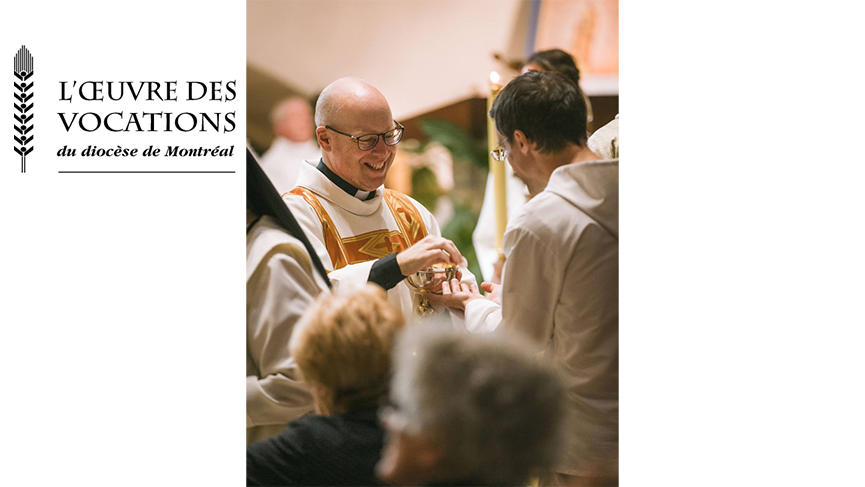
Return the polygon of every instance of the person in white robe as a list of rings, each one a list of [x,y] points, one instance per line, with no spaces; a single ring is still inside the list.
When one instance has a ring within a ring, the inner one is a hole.
[[[320,149],[315,140],[312,108],[308,101],[300,97],[292,97],[279,102],[271,113],[271,121],[275,137],[269,148],[260,159],[260,165],[281,196],[295,187],[302,160],[310,160],[317,161],[320,157]]]
[[[246,398],[247,424],[247,443],[278,435],[288,423],[312,411],[312,396],[300,379],[296,364],[289,351],[289,342],[294,326],[306,310],[321,293],[328,292],[327,276],[321,264],[308,250],[312,246],[249,151],[247,151],[247,272],[246,276],[247,360]]]
[[[322,158],[317,165],[302,163],[297,187],[284,200],[310,239],[329,276],[335,292],[354,292],[368,282],[376,283],[388,291],[388,299],[401,308],[408,322],[418,319],[416,298],[404,280],[406,276],[436,264],[462,265],[462,279],[476,288],[474,277],[465,267],[465,261],[454,243],[442,237],[438,223],[429,211],[411,197],[383,187],[386,175],[394,159],[396,146],[403,134],[403,127],[394,120],[387,100],[375,87],[358,78],[341,78],[325,88],[318,99],[315,115],[317,139],[322,149]],[[454,316],[454,325],[462,326],[461,319]]]
[[[287,423],[312,411],[312,397],[298,375],[296,365],[289,352],[288,345],[294,325],[319,294],[327,289],[326,283],[313,270],[310,257],[300,240],[290,235],[269,216],[264,216],[252,227],[247,238],[247,443],[277,435],[285,428]]]
[[[488,177],[482,206],[472,238],[476,254],[483,278],[488,282],[501,283],[502,257],[496,247],[496,228],[495,193],[492,177]],[[522,69],[521,75],[531,71],[541,71],[560,72],[569,78],[576,86],[587,107],[587,127],[594,120],[590,100],[579,86],[580,74],[575,58],[559,48],[536,52],[528,59]],[[509,163],[504,161],[506,185],[506,215],[510,222],[529,198],[529,193],[525,183],[517,177]]]
[[[601,160],[587,148],[585,133],[585,105],[578,93],[562,74],[533,72],[512,80],[499,95],[492,108],[499,134],[500,148],[494,151],[496,157],[507,157],[534,196],[509,224],[502,243],[506,257],[501,287],[484,282],[483,287],[490,294],[486,297],[457,282],[447,285],[439,304],[465,310],[466,325],[470,332],[518,333],[530,338],[531,347],[553,362],[562,373],[568,391],[569,435],[571,442],[560,465],[541,483],[556,485],[618,485],[618,160]]]
[[[492,282],[500,282],[500,269],[496,273],[496,266],[499,265],[500,255],[496,245],[496,215],[494,181],[491,173],[487,180],[483,202],[476,226],[472,236],[473,244],[483,279]],[[528,199],[528,191],[526,186],[514,173],[510,165],[505,161],[506,199],[506,212],[508,220],[512,219],[519,211]]]

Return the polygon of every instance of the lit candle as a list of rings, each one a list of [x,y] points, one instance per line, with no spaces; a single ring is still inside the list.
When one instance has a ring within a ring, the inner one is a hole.
[[[496,161],[490,154],[489,158],[490,170],[490,177],[493,177],[494,185],[494,193],[496,224],[496,248],[499,253],[500,257],[503,256],[502,249],[502,239],[505,232],[507,221],[506,184],[505,173],[505,161]],[[501,89],[501,85],[498,84],[500,79],[499,74],[494,71],[490,73],[490,95],[487,100],[488,147],[490,152],[498,148],[497,132],[494,120],[489,116],[489,112],[498,93]]]

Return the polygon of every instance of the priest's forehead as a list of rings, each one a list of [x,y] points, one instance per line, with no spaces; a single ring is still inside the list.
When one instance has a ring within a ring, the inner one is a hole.
[[[393,116],[389,106],[382,96],[381,99],[353,99],[342,105],[335,111],[334,121],[339,124],[340,129],[355,134],[381,133],[394,128]]]
[[[329,125],[350,133],[380,133],[393,128],[393,119],[389,104],[380,91],[367,82],[358,78],[342,78],[327,86],[322,92],[316,107],[316,125]]]

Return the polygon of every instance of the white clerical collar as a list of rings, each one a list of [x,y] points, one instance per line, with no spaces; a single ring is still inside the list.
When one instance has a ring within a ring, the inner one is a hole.
[[[383,187],[377,188],[372,198],[363,201],[348,193],[339,187],[316,168],[316,163],[312,161],[305,161],[301,165],[297,186],[304,187],[312,191],[317,195],[351,213],[360,216],[370,215],[378,211],[382,202]]]
[[[366,201],[372,199],[375,195],[376,190],[370,191],[364,191],[357,188],[346,181],[334,172],[320,159],[317,168],[321,173],[337,186],[348,194],[362,201]]]

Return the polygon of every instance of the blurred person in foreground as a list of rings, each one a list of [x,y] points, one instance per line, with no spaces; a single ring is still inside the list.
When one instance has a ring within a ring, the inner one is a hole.
[[[391,375],[391,355],[396,335],[405,324],[399,311],[386,300],[385,292],[376,286],[368,285],[363,289],[347,296],[326,295],[319,299],[297,326],[290,343],[291,352],[313,396],[315,414],[292,421],[279,436],[247,446],[247,485],[378,485],[373,469],[381,454],[383,433],[377,418],[378,407],[388,394]]]
[[[328,278],[308,239],[251,153],[247,149],[247,227],[246,322],[247,340],[246,393],[247,443],[277,435],[284,429],[288,422],[312,411],[312,398],[305,385],[299,380],[297,368],[288,346],[292,331],[297,321],[320,293],[329,292]]]
[[[261,166],[281,196],[294,188],[299,174],[301,161],[306,160],[317,161],[321,156],[320,150],[315,137],[312,105],[304,98],[295,96],[280,101],[273,109],[271,113],[271,123],[275,137],[271,145],[261,159]]]
[[[498,250],[495,246],[496,239],[495,218],[495,196],[493,178],[488,177],[481,211],[472,237],[475,250],[484,279],[497,284],[501,282],[502,264]],[[560,72],[573,82],[586,104],[587,110],[587,124],[583,130],[587,130],[593,119],[590,101],[580,87],[580,73],[575,60],[571,55],[559,48],[536,52],[527,60],[522,69],[522,74],[532,71]],[[509,163],[505,162],[507,219],[511,221],[530,197],[526,183],[517,176]]]
[[[395,355],[395,370],[391,390],[391,406],[382,410],[382,418],[387,434],[387,445],[376,470],[382,479],[393,485],[526,485],[531,478],[548,472],[561,452],[564,414],[564,389],[553,369],[541,361],[514,337],[468,334],[443,327],[411,327],[400,338]]]
[[[530,72],[512,80],[501,92],[492,106],[500,144],[493,156],[508,159],[517,175],[526,182],[533,197],[511,221],[503,238],[505,258],[502,286],[486,283],[481,286],[490,293],[486,297],[458,282],[443,286],[444,297],[429,296],[430,301],[465,311],[466,327],[473,332],[515,332],[529,337],[532,351],[543,351],[563,375],[566,386],[568,411],[572,419],[567,436],[571,441],[560,464],[546,483],[565,485],[616,485],[618,481],[618,160],[601,160],[587,148],[585,103],[573,84],[560,73]]]
[[[416,318],[411,291],[403,281],[405,277],[435,264],[465,265],[463,257],[452,241],[442,238],[439,226],[432,214],[413,198],[382,186],[394,160],[397,145],[403,137],[404,126],[394,120],[388,101],[374,86],[358,78],[341,78],[328,85],[319,96],[315,110],[316,134],[322,150],[322,159],[313,163],[302,163],[297,186],[284,200],[312,241],[318,255],[327,270],[335,292],[351,292],[371,281],[387,290],[389,299],[403,311],[408,321]],[[463,280],[476,285],[470,272],[463,270]],[[459,318],[453,317],[455,326],[463,327]]]

